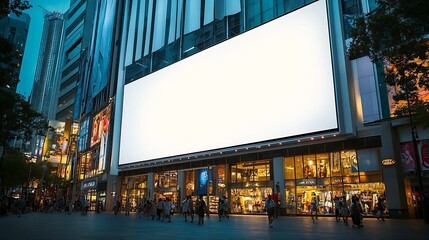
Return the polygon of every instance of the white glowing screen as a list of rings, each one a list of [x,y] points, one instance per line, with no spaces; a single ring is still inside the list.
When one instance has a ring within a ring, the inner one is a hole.
[[[330,130],[338,128],[327,16],[325,1],[317,1],[307,6],[203,51],[126,85],[124,91],[123,114],[122,118],[119,165],[124,164],[230,147]]]

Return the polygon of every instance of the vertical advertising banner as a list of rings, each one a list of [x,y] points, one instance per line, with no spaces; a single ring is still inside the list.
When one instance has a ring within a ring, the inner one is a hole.
[[[208,169],[200,169],[198,172],[198,193],[199,195],[203,195],[207,194],[207,185],[209,180]]]
[[[401,159],[404,173],[410,172],[414,172],[415,170],[415,155],[412,142],[404,142],[406,143],[401,143],[400,146]]]
[[[420,155],[420,159],[422,168],[422,171],[428,171],[429,169],[429,140],[423,140],[419,141],[418,147]]]
[[[42,156],[42,160],[48,160],[53,163],[61,163],[62,157],[66,158],[67,142],[64,136],[65,126],[65,122],[55,121],[49,121],[49,126],[48,133],[45,140],[44,149],[44,155]]]
[[[93,118],[91,135],[90,146],[91,147],[100,142],[100,146],[98,158],[98,163],[97,170],[102,172],[105,168],[107,146],[108,136],[109,124],[110,120],[111,106],[109,105],[103,110],[99,113]]]

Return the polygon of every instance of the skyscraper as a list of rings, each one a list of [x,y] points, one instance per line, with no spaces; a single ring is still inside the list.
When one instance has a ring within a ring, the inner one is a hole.
[[[0,36],[8,40],[15,45],[17,52],[17,67],[13,76],[19,77],[19,72],[21,68],[21,65],[26,44],[29,27],[31,19],[29,15],[23,12],[22,15],[18,16],[12,13],[7,17],[0,19]],[[18,82],[17,78],[10,87],[11,91],[16,91],[17,86]]]
[[[30,103],[34,110],[48,116],[54,111],[52,98],[55,84],[55,76],[57,69],[57,65],[61,41],[63,25],[63,14],[56,12],[45,12],[45,19],[38,59],[33,87],[30,99]]]

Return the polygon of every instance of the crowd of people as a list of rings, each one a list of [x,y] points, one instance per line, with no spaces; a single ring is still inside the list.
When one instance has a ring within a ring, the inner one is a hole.
[[[192,223],[198,219],[198,225],[204,225],[204,218],[210,218],[210,213],[208,205],[201,194],[197,199],[187,196],[181,203],[180,208],[173,203],[172,199],[168,198],[160,198],[156,200],[145,199],[137,205],[136,210],[139,219],[145,218],[170,223],[174,214],[180,212],[184,218],[184,221]],[[89,203],[82,194],[73,200],[60,199],[55,201],[48,199],[42,199],[39,201],[30,201],[26,200],[22,197],[17,199],[4,197],[0,199],[0,216],[6,216],[9,214],[15,214],[19,217],[28,212],[37,211],[46,213],[59,212],[80,212],[81,215],[87,215],[89,208]],[[352,221],[352,228],[363,228],[363,208],[362,204],[357,196],[353,196],[349,203],[344,195],[343,197],[335,197],[334,201],[335,205],[335,218],[336,222],[342,222],[348,227],[350,217]],[[270,194],[265,201],[265,208],[268,218],[268,226],[272,228],[278,206]],[[229,219],[229,209],[226,196],[219,198],[217,207],[218,221],[222,221],[222,219]],[[317,197],[313,196],[312,201],[309,207],[309,212],[314,223],[318,218],[318,206]],[[385,221],[384,215],[385,207],[385,200],[380,197],[377,202],[377,209],[376,218],[381,221]],[[113,209],[116,216],[122,209],[125,210],[125,215],[129,215],[131,210],[131,205],[128,199],[123,209],[119,200],[115,202]],[[97,201],[95,212],[99,213],[103,211],[103,203]]]

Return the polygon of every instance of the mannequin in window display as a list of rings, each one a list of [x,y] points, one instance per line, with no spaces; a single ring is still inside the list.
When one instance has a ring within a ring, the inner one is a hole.
[[[321,164],[320,162],[319,169],[319,176],[317,177],[322,178],[323,178],[327,177],[327,170],[326,165],[323,161]]]
[[[314,175],[313,167],[310,165],[306,165],[304,168],[304,177],[307,178],[312,178],[316,175]]]

